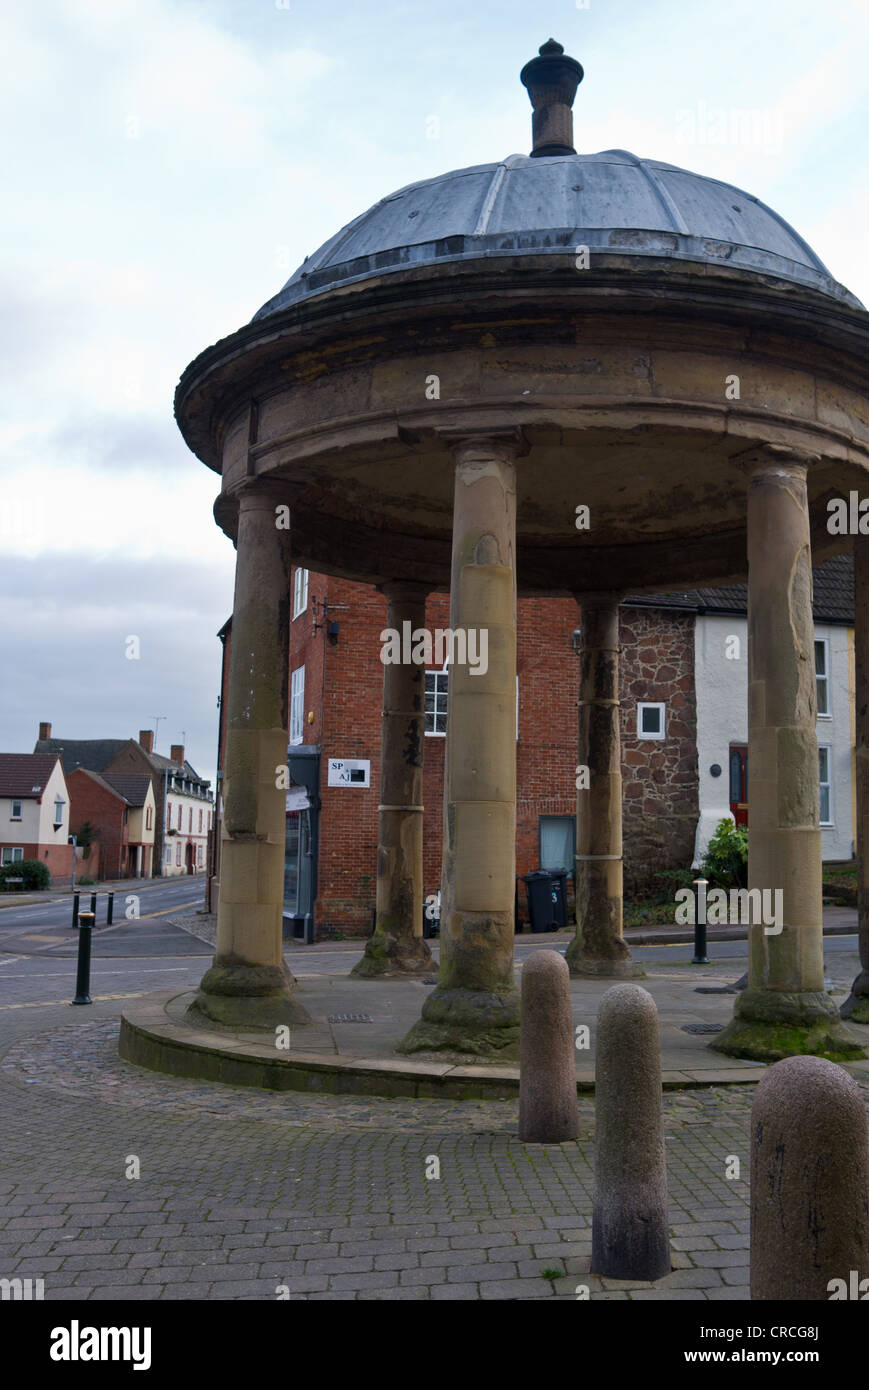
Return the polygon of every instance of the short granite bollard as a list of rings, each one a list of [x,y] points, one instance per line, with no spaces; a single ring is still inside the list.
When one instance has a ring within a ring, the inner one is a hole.
[[[595,1187],[593,1211],[591,1272],[599,1276],[652,1282],[671,1271],[661,1074],[657,1010],[652,996],[639,985],[624,983],[613,986],[603,995],[598,1013],[595,1079]]]
[[[522,970],[520,1042],[519,1139],[527,1143],[556,1143],[578,1138],[578,1113],[574,1042],[570,994],[570,972],[565,958],[555,950],[538,950],[527,959]]]
[[[867,1187],[869,1180],[869,1148],[865,1107],[857,1083],[837,1065],[825,1059],[806,1055],[784,1059],[772,1065],[759,1082],[751,1111],[751,1145],[750,1287],[752,1300],[812,1301],[859,1295],[838,1290],[852,1290],[869,1274]]]

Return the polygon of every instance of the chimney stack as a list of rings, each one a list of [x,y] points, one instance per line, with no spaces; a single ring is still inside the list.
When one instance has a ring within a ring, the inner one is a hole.
[[[532,128],[533,132],[532,158],[574,154],[572,106],[577,88],[584,75],[582,66],[574,59],[564,55],[564,47],[551,38],[539,50],[539,55],[524,66],[520,74],[520,81],[526,86],[533,108]]]
[[[39,725],[39,741],[51,739],[51,722],[41,722]]]
[[[139,744],[147,754],[152,755],[153,753],[154,732],[149,729],[139,731]]]
[[[171,745],[171,749],[170,754],[172,761],[184,766],[184,745]]]

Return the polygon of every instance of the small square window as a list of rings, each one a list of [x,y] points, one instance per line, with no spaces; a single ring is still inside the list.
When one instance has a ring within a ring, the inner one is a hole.
[[[665,713],[666,707],[664,703],[653,703],[639,702],[637,708],[637,736],[641,739],[663,739],[665,735]]]

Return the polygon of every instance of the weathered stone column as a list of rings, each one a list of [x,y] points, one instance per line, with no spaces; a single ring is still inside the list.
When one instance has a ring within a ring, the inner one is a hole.
[[[451,630],[477,642],[477,653],[486,652],[486,666],[450,662],[445,778],[439,981],[423,1007],[422,1016],[399,1047],[403,1051],[445,1050],[476,1054],[519,1055],[519,997],[513,975],[516,785],[515,709],[516,692],[515,459],[520,445],[515,431],[503,436],[461,440],[455,447],[456,464],[451,585]]]
[[[747,501],[749,583],[748,600],[749,844],[748,887],[780,894],[780,923],[753,920],[749,928],[749,986],[738,997],[732,1022],[709,1046],[727,1054],[771,1061],[793,1054],[818,1053],[835,1060],[862,1055],[839,1022],[837,1009],[824,991],[821,884],[821,841],[810,532],[806,482],[807,463],[783,448],[769,448],[752,464]]]
[[[422,935],[423,887],[423,775],[425,732],[425,666],[409,662],[384,664],[380,792],[375,930],[366,944],[365,954],[350,973],[359,978],[374,978],[432,970],[431,950]],[[408,583],[396,583],[382,586],[387,598],[387,628],[401,635],[406,622],[411,634],[425,627],[426,587]]]
[[[213,963],[203,978],[194,1008],[216,1021],[237,1026],[271,1028],[278,1024],[311,1022],[294,995],[294,982],[282,956],[282,916],[285,840],[285,783],[279,782],[277,769],[287,764],[290,597],[290,552],[288,531],[278,529],[274,498],[263,492],[244,492],[240,502],[228,702],[217,948]]]
[[[869,1023],[869,538],[857,534],[854,541],[855,673],[855,713],[856,847],[858,870],[858,902],[860,973],[853,982],[850,995],[840,1009],[841,1016],[862,1024]]]
[[[580,786],[577,791],[576,907],[577,931],[565,954],[572,976],[635,977],[644,973],[632,963],[630,951],[622,935],[623,872],[622,843],[622,789],[619,714],[619,595],[576,595],[581,607],[582,647],[580,675],[578,760],[580,768],[588,768],[588,787]]]

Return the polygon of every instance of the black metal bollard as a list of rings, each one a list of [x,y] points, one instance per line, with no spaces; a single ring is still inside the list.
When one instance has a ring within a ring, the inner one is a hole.
[[[114,890],[107,893],[107,910],[106,925],[112,925],[113,921]]]
[[[697,898],[695,910],[694,941],[694,954],[691,964],[702,964],[709,963],[707,952],[706,890],[708,880],[704,879],[693,880],[698,886]]]
[[[72,929],[77,929],[79,917],[80,894],[77,890],[73,895],[73,904]]]
[[[89,910],[92,915],[95,922],[97,907],[97,893],[92,893],[90,896],[90,906]]]
[[[94,923],[95,913],[89,912],[79,914],[79,937],[76,982],[76,995],[71,1004],[78,1005],[84,1005],[93,1003],[89,995],[90,977],[91,943],[91,933]]]
[[[313,917],[311,913],[306,913],[304,917],[304,944],[313,944],[314,936]]]

